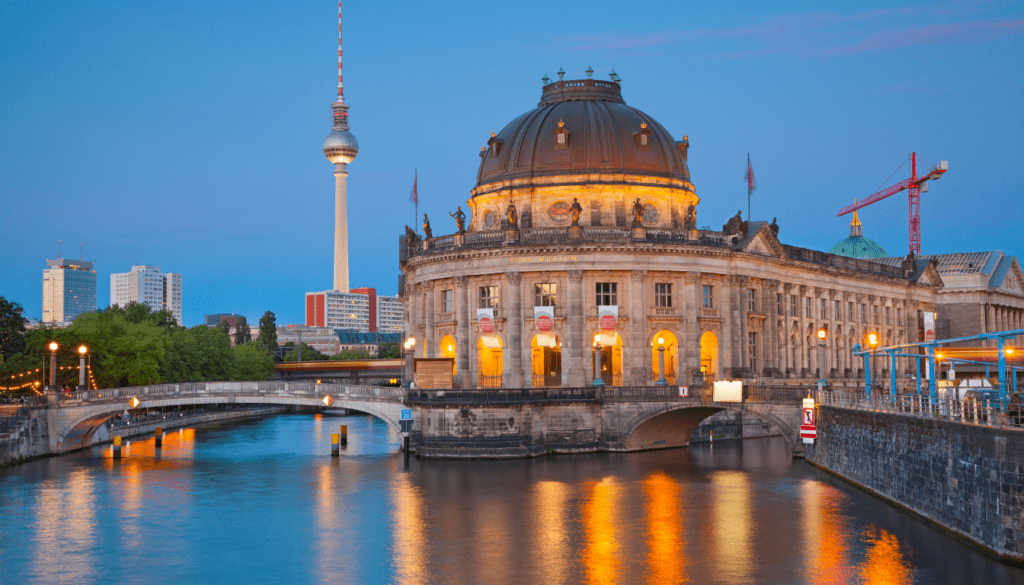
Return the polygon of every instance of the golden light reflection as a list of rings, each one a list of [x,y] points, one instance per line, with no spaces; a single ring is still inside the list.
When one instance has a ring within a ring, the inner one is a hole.
[[[340,477],[349,477],[348,469],[340,471],[338,459],[332,459],[330,463],[321,465],[314,471],[316,483],[316,503],[315,514],[318,526],[318,537],[314,540],[317,552],[313,562],[319,583],[354,583],[359,573],[359,554],[353,554],[351,544],[342,536],[353,532],[350,523],[353,515],[351,510],[347,509],[347,501],[344,485],[336,485]]]
[[[848,563],[848,547],[846,541],[846,528],[841,513],[842,493],[833,487],[814,481],[806,481],[801,485],[802,499],[802,517],[804,544],[805,582],[825,585],[850,583],[851,579]]]
[[[860,575],[864,585],[895,585],[913,583],[912,572],[902,553],[898,539],[892,534],[880,528],[871,533],[862,534],[862,538],[869,546],[863,563],[860,568]]]
[[[686,570],[688,560],[686,553],[686,544],[681,529],[682,513],[680,485],[662,472],[654,472],[642,482],[646,498],[647,539],[649,544],[648,560],[648,582],[652,585],[687,583]]]
[[[588,583],[618,583],[621,568],[618,556],[619,550],[616,515],[620,496],[621,488],[614,477],[607,477],[589,486],[589,494],[583,505],[583,517],[586,542],[583,558]]]
[[[711,476],[711,481],[714,487],[713,512],[713,523],[714,553],[719,574],[723,582],[744,582],[750,580],[752,571],[750,552],[752,548],[751,537],[752,531],[752,503],[748,476],[742,471],[718,471]]]
[[[36,519],[35,542],[31,548],[35,554],[34,566],[39,567],[41,582],[52,583],[64,582],[73,583],[95,582],[95,568],[90,555],[67,554],[67,551],[85,551],[94,545],[96,521],[95,516],[95,479],[92,471],[76,470],[68,473],[66,481],[46,481],[39,490],[40,504],[34,507],[40,512]]]
[[[425,544],[428,538],[427,531],[427,511],[422,490],[413,484],[406,473],[398,473],[391,485],[392,515],[392,527],[395,538],[392,563],[395,568],[394,582],[411,585],[430,582],[430,572],[427,565],[427,555]]]
[[[551,481],[536,482],[533,497],[534,501],[536,537],[538,550],[546,551],[543,555],[538,555],[539,572],[545,583],[563,583],[567,581],[572,560],[568,545],[567,522],[566,514],[570,489],[567,483]]]

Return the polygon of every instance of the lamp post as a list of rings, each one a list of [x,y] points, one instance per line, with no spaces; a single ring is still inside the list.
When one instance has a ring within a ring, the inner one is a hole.
[[[414,337],[409,337],[404,344],[406,363],[406,387],[410,387],[414,374],[413,369],[414,349],[416,341]]]
[[[88,353],[88,348],[83,344],[78,347],[78,352],[80,357],[80,361],[79,384],[77,388],[78,391],[82,391],[87,390],[85,375],[85,371],[86,357]]]
[[[828,334],[827,330],[827,326],[823,326],[817,331],[818,345],[818,358],[819,378],[817,383],[819,394],[827,383],[825,379],[824,351],[826,339]]]
[[[657,340],[658,344],[659,360],[659,377],[655,383],[655,385],[669,385],[664,375],[664,354],[665,350],[663,337],[659,337]]]
[[[867,394],[869,398],[871,393],[872,375],[872,370],[874,362],[874,356],[878,341],[878,336],[874,333],[870,333],[868,336],[868,342],[871,348],[871,357],[865,356],[866,364],[865,370]]]
[[[49,387],[50,391],[55,392],[57,391],[56,384],[56,358],[59,345],[56,341],[51,341],[48,346],[50,350],[50,382]]]
[[[601,353],[602,347],[600,341],[600,334],[595,334],[593,345],[595,349],[595,368],[593,386],[602,386],[605,384],[601,376],[601,363],[602,357]]]

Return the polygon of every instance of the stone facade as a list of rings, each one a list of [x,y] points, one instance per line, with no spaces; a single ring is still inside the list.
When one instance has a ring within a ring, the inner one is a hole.
[[[821,406],[818,410],[816,443],[807,449],[807,460],[865,488],[1008,560],[1024,563],[1024,431],[962,424],[885,413],[857,411]]]

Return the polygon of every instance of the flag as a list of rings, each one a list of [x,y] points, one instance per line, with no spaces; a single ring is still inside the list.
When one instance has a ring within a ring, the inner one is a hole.
[[[418,193],[417,189],[418,171],[414,177],[414,181],[410,197],[410,201],[418,205]]]
[[[751,164],[749,154],[748,152],[748,166],[745,179],[746,178],[748,186],[748,197],[756,189],[756,185],[754,175]]]

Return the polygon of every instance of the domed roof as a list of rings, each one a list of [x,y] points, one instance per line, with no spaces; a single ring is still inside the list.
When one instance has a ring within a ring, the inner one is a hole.
[[[853,258],[885,258],[889,257],[883,248],[877,243],[870,239],[863,236],[852,236],[843,240],[834,246],[829,252],[835,254]]]
[[[478,174],[477,186],[512,179],[550,175],[588,175],[623,172],[680,179],[689,182],[689,173],[684,154],[687,142],[677,142],[655,119],[623,102],[620,83],[589,79],[570,81],[559,81],[545,85],[538,107],[519,116],[494,135],[480,154],[482,159]]]

